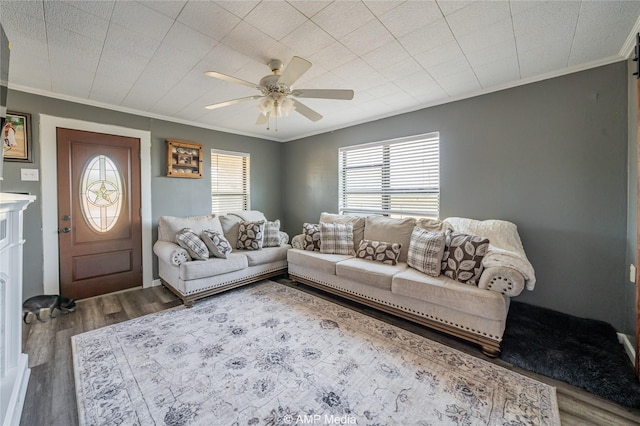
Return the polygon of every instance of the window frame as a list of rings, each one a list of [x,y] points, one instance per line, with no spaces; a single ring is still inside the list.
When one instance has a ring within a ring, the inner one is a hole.
[[[212,148],[210,154],[210,165],[211,177],[210,181],[211,189],[211,211],[215,214],[223,214],[232,211],[239,211],[235,208],[232,200],[235,196],[241,198],[240,204],[242,204],[241,210],[251,210],[251,198],[250,153],[223,150]],[[225,175],[227,185],[239,185],[241,189],[236,191],[228,190],[220,190],[219,172],[220,164],[219,160],[221,156],[230,162],[236,160],[241,162],[240,170],[236,170],[238,172],[235,176]],[[229,198],[229,202],[221,202],[219,198]]]
[[[342,147],[338,151],[338,213],[345,214],[367,215],[374,214],[395,217],[420,217],[439,218],[440,207],[440,133],[436,131],[416,135]],[[414,208],[393,208],[394,195],[398,199],[405,198],[404,202]],[[356,206],[353,202],[358,196],[362,197],[361,206]],[[347,164],[350,152],[352,155],[351,164]],[[421,154],[419,160],[412,158],[417,154]],[[392,181],[396,181],[395,189]],[[404,186],[396,186],[399,182]],[[397,153],[393,153],[395,146]]]

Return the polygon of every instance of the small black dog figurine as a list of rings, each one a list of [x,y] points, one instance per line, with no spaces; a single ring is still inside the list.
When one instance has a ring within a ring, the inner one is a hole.
[[[75,299],[70,299],[60,295],[38,295],[40,296],[35,296],[28,299],[23,303],[23,314],[24,312],[23,321],[27,324],[31,323],[26,321],[28,316],[30,313],[34,313],[39,322],[46,322],[45,320],[41,319],[40,314],[41,309],[49,308],[49,318],[55,318],[54,311],[57,308],[64,314],[75,311]]]

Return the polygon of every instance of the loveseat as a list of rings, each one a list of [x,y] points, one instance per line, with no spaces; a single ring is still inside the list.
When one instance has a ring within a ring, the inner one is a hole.
[[[195,300],[236,287],[285,273],[287,269],[286,252],[290,247],[287,234],[279,230],[279,221],[269,222],[261,211],[242,211],[218,215],[211,215],[188,217],[180,217],[164,216],[159,218],[158,237],[153,249],[158,258],[159,275],[163,284],[180,298],[187,307],[192,306]],[[255,232],[245,224],[259,224],[261,221],[266,228]],[[238,239],[248,236],[252,237],[243,245],[243,249],[238,249]],[[270,238],[267,233],[270,228],[273,234]],[[208,242],[203,249],[201,240]]]
[[[525,287],[532,291],[536,282],[534,271],[526,256],[516,227],[513,223],[497,220],[478,221],[464,218],[450,218],[443,221],[411,218],[397,219],[378,216],[362,217],[322,213],[318,224],[305,224],[303,233],[292,238],[292,248],[287,254],[289,276],[293,280],[318,288],[478,344],[486,355],[494,357],[498,355],[508,313],[510,298],[519,295]]]

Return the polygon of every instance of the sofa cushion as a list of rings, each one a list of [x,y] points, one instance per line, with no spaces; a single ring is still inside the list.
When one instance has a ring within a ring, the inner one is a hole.
[[[400,254],[401,244],[397,243],[390,243],[363,239],[360,244],[356,253],[356,257],[371,261],[375,261],[391,265],[396,265]],[[441,266],[439,262],[437,266]]]
[[[191,280],[210,277],[227,273],[241,270],[248,267],[247,257],[241,254],[230,253],[228,259],[212,258],[205,261],[193,261],[184,263],[180,265],[180,278],[183,280]]]
[[[227,258],[229,253],[233,250],[229,242],[222,233],[216,231],[208,230],[203,230],[200,236],[202,240],[205,244],[213,257],[222,258]]]
[[[352,280],[386,290],[391,290],[392,280],[393,276],[407,269],[406,263],[399,263],[395,265],[391,265],[355,258],[345,260],[336,264],[336,275],[340,277]]]
[[[244,254],[247,258],[249,266],[253,266],[260,265],[287,259],[287,250],[291,247],[288,245],[282,245],[284,246],[272,247],[265,247],[261,250],[246,250],[236,251],[236,253]]]
[[[431,232],[439,232],[454,231],[454,227],[450,223],[436,219],[430,218],[419,218],[416,223],[417,227],[427,230]]]
[[[233,215],[224,215],[219,217],[224,236],[229,242],[232,248],[232,250],[236,248],[237,244],[238,236],[238,231],[239,225],[242,219],[237,216]]]
[[[399,262],[406,262],[411,235],[416,222],[414,218],[395,219],[382,216],[367,216],[365,222],[364,238],[368,240],[383,241],[402,244],[399,258]]]
[[[215,215],[207,215],[203,216],[184,217],[162,216],[159,218],[158,231],[158,240],[171,242],[175,242],[176,234],[185,228],[190,228],[198,235],[205,229],[209,229],[214,231],[223,232],[219,217]]]
[[[264,214],[260,211],[254,210],[243,210],[239,211],[229,212],[225,215],[229,216],[229,215],[237,217],[241,219],[241,221],[253,222],[262,221],[266,221],[267,219]]]
[[[263,246],[263,241],[265,221],[247,222],[241,221],[238,228],[238,239],[236,248],[246,250],[261,250]]]
[[[407,262],[409,266],[414,268],[429,275],[436,277],[441,274],[442,261],[445,247],[446,239],[444,232],[431,232],[416,225],[412,233]]]
[[[352,258],[354,256],[346,255],[322,254],[316,251],[311,251],[292,249],[287,252],[287,257],[288,263],[334,275],[336,274],[336,263]]]
[[[323,212],[320,217],[320,223],[339,223],[343,224],[350,223],[353,225],[353,235],[354,247],[359,247],[360,243],[364,238],[365,221],[365,217],[361,216],[356,216],[335,214]]]
[[[263,242],[263,247],[275,247],[279,246],[281,242],[280,227],[280,223],[279,219],[274,221],[266,221],[265,224]]]
[[[319,224],[303,223],[303,234],[302,248],[307,251],[320,251],[320,228]]]
[[[320,223],[320,240],[321,238],[320,249],[321,253],[331,254],[354,255],[353,225],[349,223],[345,224],[333,223]]]
[[[448,277],[465,284],[476,285],[479,279],[483,269],[482,261],[489,247],[489,240],[482,237],[454,232],[447,235],[445,251],[443,256],[442,265],[442,273]]]
[[[508,304],[506,304],[504,298],[501,294],[460,283],[445,276],[432,277],[411,268],[397,274],[393,277],[391,291],[397,294],[425,301],[473,315],[493,320],[504,321]],[[455,320],[451,317],[450,322],[455,324]]]
[[[188,228],[185,228],[176,234],[176,243],[187,251],[192,259],[201,260],[205,260],[209,258],[209,251],[206,245],[192,229]]]

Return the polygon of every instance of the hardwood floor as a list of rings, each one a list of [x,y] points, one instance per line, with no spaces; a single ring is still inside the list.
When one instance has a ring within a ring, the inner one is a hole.
[[[72,426],[78,423],[70,339],[73,335],[152,313],[179,306],[181,301],[163,286],[144,289],[135,289],[84,300],[78,302],[76,312],[60,316],[48,322],[23,325],[23,351],[28,354],[31,374],[21,421],[22,426],[50,425],[59,426]],[[491,359],[483,355],[477,347],[395,317],[350,302],[299,284],[297,288],[346,306],[462,351],[556,387],[562,425],[623,425],[640,424],[640,411],[620,406],[572,386],[513,366],[498,359]],[[273,279],[283,285],[296,286],[284,276]]]

